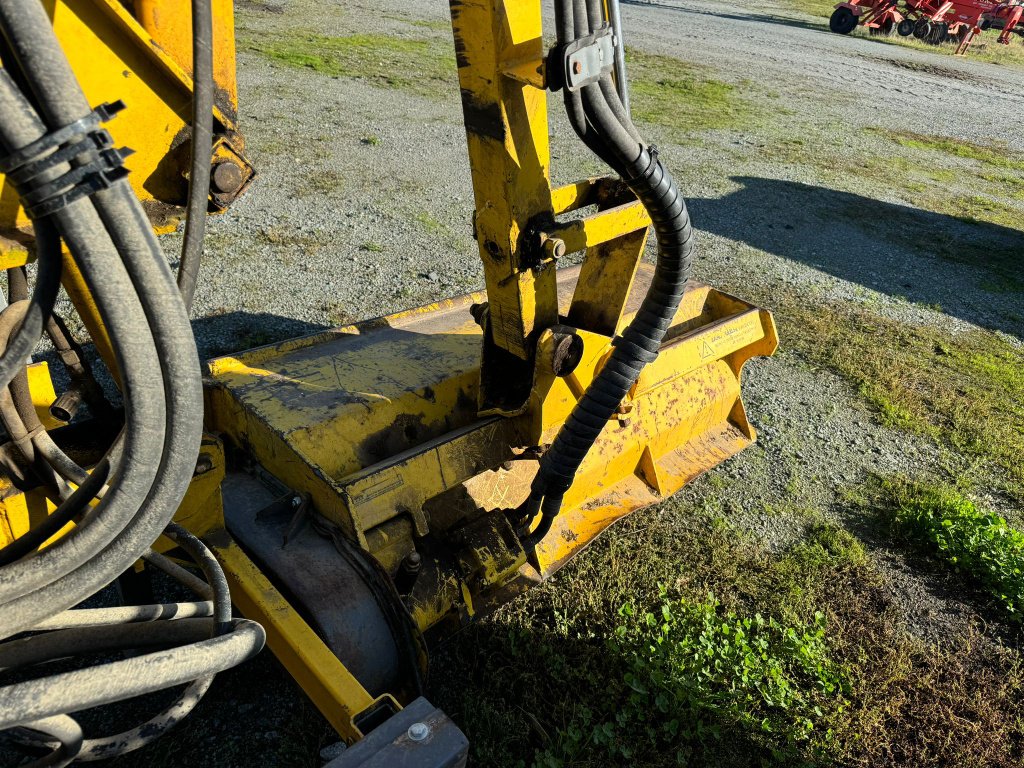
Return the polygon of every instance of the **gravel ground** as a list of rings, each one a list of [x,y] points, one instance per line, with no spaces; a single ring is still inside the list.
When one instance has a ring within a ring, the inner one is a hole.
[[[628,42],[647,52],[664,54],[698,65],[744,94],[758,117],[739,127],[702,132],[689,143],[666,128],[646,128],[682,181],[700,234],[699,277],[738,295],[770,296],[777,291],[857,301],[888,317],[960,331],[981,326],[1024,339],[1020,292],[985,292],[986,267],[937,259],[832,213],[849,205],[870,208],[886,221],[899,221],[910,214],[906,190],[866,190],[860,180],[814,162],[798,162],[779,148],[795,135],[854,156],[893,151],[862,130],[867,127],[954,136],[1024,152],[1024,136],[1013,130],[1024,110],[1018,70],[827,33],[825,22],[771,2],[665,1],[628,3],[623,10]],[[320,34],[384,33],[401,37],[446,36],[447,4],[441,0],[311,1],[307,0],[238,1],[240,113],[251,159],[261,176],[227,214],[211,219],[209,247],[196,300],[196,330],[202,352],[213,354],[381,314],[480,288],[483,276],[469,228],[473,200],[455,77],[427,95],[287,66],[252,50],[247,42],[314,28]],[[861,532],[842,502],[842,489],[862,482],[868,472],[905,472],[962,461],[928,441],[883,428],[849,384],[787,352],[772,359],[754,361],[746,368],[745,399],[761,440],[712,474],[727,483],[717,494],[732,520],[777,548],[800,533],[801,521],[770,512],[775,501],[819,509]],[[208,764],[241,764],[263,755],[256,747],[277,741],[291,719],[316,717],[266,653],[250,669],[224,676],[208,705],[186,727],[196,740],[242,742],[230,754],[210,748]],[[880,543],[867,540],[914,632],[932,640],[963,621],[968,609]],[[553,176],[561,182],[597,171],[552,103]],[[967,226],[940,214],[918,214],[920,226],[955,242]],[[1020,243],[1021,232],[993,225],[987,230],[993,244]],[[681,504],[708,494],[707,478],[682,493]],[[145,753],[122,764],[174,763]],[[172,262],[181,238],[163,238]],[[244,680],[256,674],[267,686],[254,687]],[[1024,216],[1024,202],[1009,202]]]

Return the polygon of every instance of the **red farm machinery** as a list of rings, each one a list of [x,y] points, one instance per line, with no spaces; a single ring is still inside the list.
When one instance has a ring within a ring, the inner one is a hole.
[[[1008,0],[1002,3],[989,0],[902,0],[848,0],[837,4],[828,24],[832,31],[841,34],[850,34],[858,25],[866,27],[873,35],[889,35],[895,33],[904,37],[911,37],[935,45],[955,41],[957,54],[965,54],[976,35],[988,29],[1000,30],[997,42],[1009,45],[1013,31],[1024,35],[1024,25],[1016,29],[1024,13],[1024,0]]]

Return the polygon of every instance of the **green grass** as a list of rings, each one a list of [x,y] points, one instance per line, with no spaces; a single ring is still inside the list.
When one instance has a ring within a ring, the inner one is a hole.
[[[993,331],[975,330],[954,335],[927,325],[916,326],[881,316],[852,303],[799,301],[784,296],[774,303],[783,346],[801,353],[812,362],[834,370],[857,386],[862,396],[876,408],[883,424],[934,438],[965,455],[979,457],[999,467],[1005,476],[1005,490],[1024,502],[1024,351]]]
[[[986,592],[1004,615],[1013,622],[1020,623],[1024,618],[1024,533],[1009,525],[1004,517],[979,507],[955,488],[931,483],[914,482],[897,477],[881,479],[879,483],[879,494],[892,519],[910,540]]]
[[[447,225],[433,217],[431,214],[425,211],[419,211],[413,214],[413,219],[428,233],[436,237],[447,236],[451,236],[451,230]]]
[[[750,105],[740,98],[735,86],[710,77],[707,70],[668,56],[647,53],[628,48],[627,55],[631,84],[631,100],[632,116],[638,123],[654,125],[669,129],[672,140],[679,140],[694,132],[738,126],[751,116],[753,111]]]
[[[1024,47],[1019,36],[1013,35],[1009,45],[997,44],[998,31],[987,31],[976,37],[966,55],[969,59],[1002,66],[1017,67],[1024,67]],[[956,43],[948,42],[937,46],[920,41],[913,37],[901,37],[895,34],[889,36],[879,35],[871,35],[867,29],[859,26],[853,34],[859,37],[868,38],[876,42],[910,48],[935,54],[955,55]],[[812,0],[817,8],[820,0]],[[830,9],[827,14],[818,14],[827,16],[832,14]],[[803,0],[798,0],[799,4],[803,6]]]
[[[811,15],[828,19],[834,11],[837,3],[836,0],[790,0],[790,4],[795,8]],[[827,30],[827,24],[823,27]]]
[[[866,132],[912,152],[904,156],[902,166],[912,168],[915,158],[922,163],[928,177],[939,184],[926,186],[917,196],[924,207],[969,221],[992,223],[1015,229],[1024,228],[1024,213],[1019,206],[1006,203],[1006,199],[1024,199],[1024,157],[1000,143],[982,144],[957,138],[871,127]],[[944,165],[951,158],[973,161],[975,168]],[[1020,258],[1013,258],[1014,263],[1019,266]]]
[[[721,739],[721,733],[714,723],[723,719],[746,731],[759,732],[778,741],[772,753],[781,758],[825,729],[825,710],[843,708],[845,679],[831,659],[825,636],[826,618],[818,611],[809,622],[784,623],[758,613],[743,615],[723,609],[713,595],[697,602],[671,598],[665,591],[654,611],[638,611],[629,602],[620,609],[621,620],[608,647],[622,658],[627,669],[623,679],[628,692],[614,719],[594,725],[590,738],[595,743],[606,747],[613,756],[628,760],[634,756],[630,736],[638,733],[651,749],[670,748],[680,741]]]
[[[821,185],[858,196],[845,201],[842,196],[827,210],[827,221],[839,217],[871,233],[879,242],[896,244],[925,256],[966,264],[986,272],[979,286],[993,294],[1024,291],[1024,262],[1020,259],[1024,212],[1024,159],[997,144],[963,142],[947,137],[868,128],[864,133],[874,143],[869,151],[822,143],[794,134],[770,136],[776,161],[814,171]],[[905,208],[888,203],[870,204],[870,197],[898,198]],[[969,226],[961,228],[956,221],[945,221],[939,217],[948,217]]]
[[[904,147],[937,152],[947,155],[975,160],[982,164],[996,168],[1024,171],[1024,158],[1018,157],[1006,144],[981,144],[957,138],[872,127],[867,129],[870,134],[880,136]]]
[[[812,168],[825,183],[863,196],[896,195],[912,207],[960,219],[967,222],[983,223],[1018,231],[1024,228],[1024,211],[1018,201],[1024,199],[1024,159],[996,145],[983,145],[944,137],[893,131],[873,127],[865,129],[865,135],[872,137],[873,146],[852,151],[849,145],[826,144],[792,135],[792,130],[771,137],[776,161]],[[859,211],[869,223],[886,225],[871,211]],[[1013,270],[1020,271],[1019,247],[1014,247],[1011,256]],[[976,161],[976,168],[964,167],[963,158]],[[892,236],[899,237],[901,229],[892,226]],[[934,250],[936,243],[930,240],[923,247]],[[956,251],[965,245],[957,242]]]
[[[439,38],[404,38],[380,34],[358,34],[336,37],[323,35],[310,31],[291,31],[264,38],[254,35],[244,35],[243,42],[248,49],[287,66],[308,69],[329,76],[362,79],[378,86],[397,88],[429,96],[444,94],[456,87],[455,62],[450,42]]]
[[[780,552],[772,552],[703,508],[699,498],[690,502],[673,501],[629,519],[593,545],[550,582],[453,638],[435,659],[432,700],[458,721],[469,737],[474,764],[546,768],[642,765],[657,768],[675,766],[918,765],[962,765],[1013,766],[1022,743],[1024,686],[1016,656],[952,633],[943,647],[921,644],[898,631],[901,621],[889,588],[852,534],[810,513],[803,540]],[[709,482],[704,503],[714,505],[717,495]]]

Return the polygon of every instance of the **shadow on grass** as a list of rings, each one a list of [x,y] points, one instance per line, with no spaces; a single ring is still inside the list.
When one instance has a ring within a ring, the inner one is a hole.
[[[622,678],[629,675],[628,661],[612,651],[601,637],[571,638],[539,625],[523,631],[494,620],[473,624],[435,650],[428,696],[458,724],[470,740],[470,765],[527,768],[597,768],[635,766],[666,768],[681,765],[735,767],[815,765],[805,755],[785,749],[773,753],[765,735],[723,713],[651,710],[647,722],[616,721],[637,705],[626,704],[631,691]],[[672,745],[660,730],[664,723],[675,718],[686,731]],[[607,742],[598,735],[606,727]]]
[[[850,193],[790,181],[752,177],[733,177],[741,188],[719,199],[692,199],[689,203],[696,227],[784,258],[803,263],[841,279],[883,293],[930,306],[978,326],[999,330],[1024,338],[1024,314],[1019,297],[1024,291],[1024,231],[881,201]]]

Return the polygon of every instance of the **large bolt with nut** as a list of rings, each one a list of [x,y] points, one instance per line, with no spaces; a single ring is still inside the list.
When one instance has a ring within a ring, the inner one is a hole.
[[[562,258],[566,252],[566,246],[563,240],[559,238],[545,237],[542,244],[546,257],[555,260]]]

